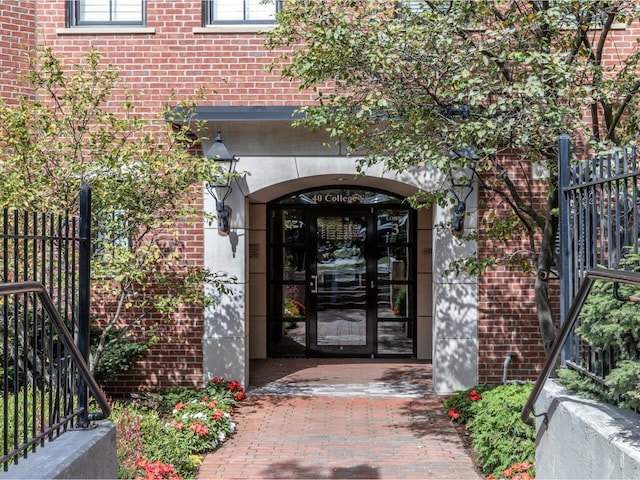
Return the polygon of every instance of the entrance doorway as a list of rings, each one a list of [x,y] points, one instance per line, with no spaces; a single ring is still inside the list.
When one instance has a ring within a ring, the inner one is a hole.
[[[352,188],[300,192],[269,205],[268,324],[268,352],[270,356],[356,356],[361,357],[396,356],[415,357],[415,236],[415,211],[402,203],[403,199],[386,193]]]

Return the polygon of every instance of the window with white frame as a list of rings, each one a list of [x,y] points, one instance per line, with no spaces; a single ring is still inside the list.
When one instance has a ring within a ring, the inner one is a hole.
[[[141,26],[145,25],[146,19],[146,0],[67,0],[67,23],[69,27],[80,26]]]
[[[203,26],[230,23],[271,23],[275,21],[275,13],[281,9],[282,5],[282,0],[203,0]]]

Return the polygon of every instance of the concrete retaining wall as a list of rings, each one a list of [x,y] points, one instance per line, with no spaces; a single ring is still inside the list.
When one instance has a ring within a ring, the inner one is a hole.
[[[54,441],[46,443],[44,447],[39,447],[34,453],[30,453],[27,459],[20,458],[19,464],[10,466],[7,472],[0,471],[0,479],[117,479],[117,463],[115,426],[109,422],[102,422],[91,428],[67,431]]]
[[[536,445],[536,477],[540,480],[549,479],[640,479],[640,415],[611,406],[582,398],[571,394],[556,382],[549,380],[535,406],[537,432]]]

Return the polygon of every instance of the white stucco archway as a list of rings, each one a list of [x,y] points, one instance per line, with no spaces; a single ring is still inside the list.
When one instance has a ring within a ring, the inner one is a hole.
[[[205,266],[215,271],[227,271],[238,279],[231,296],[217,298],[214,306],[205,311],[203,343],[203,372],[206,380],[214,376],[234,377],[246,385],[249,379],[249,359],[266,355],[264,328],[267,310],[265,290],[267,203],[287,194],[306,189],[337,186],[342,182],[405,196],[411,195],[418,189],[429,191],[441,187],[445,177],[432,170],[419,168],[399,173],[386,171],[382,164],[374,165],[359,175],[357,159],[345,155],[341,145],[322,132],[313,132],[292,126],[291,120],[295,107],[201,107],[197,116],[206,126],[197,133],[203,137],[203,150],[207,151],[217,131],[222,131],[227,149],[240,158],[235,171],[245,173],[226,202],[232,208],[231,233],[225,237],[218,235],[216,223],[205,226],[204,247]],[[476,278],[445,273],[451,259],[476,253],[475,243],[461,243],[444,224],[450,217],[450,210],[434,207],[418,215],[418,288],[422,288],[418,304],[418,357],[432,359],[434,389],[439,393],[448,393],[476,385],[478,380],[478,284]],[[466,230],[477,228],[477,199],[473,194],[467,201],[467,211],[472,213],[465,223]],[[215,213],[214,200],[205,192],[205,211]]]

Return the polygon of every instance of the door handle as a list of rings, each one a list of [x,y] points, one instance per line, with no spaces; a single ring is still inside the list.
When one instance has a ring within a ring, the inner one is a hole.
[[[316,294],[318,293],[318,276],[316,275],[311,275],[311,281],[309,284],[309,285],[311,289],[311,293]]]

